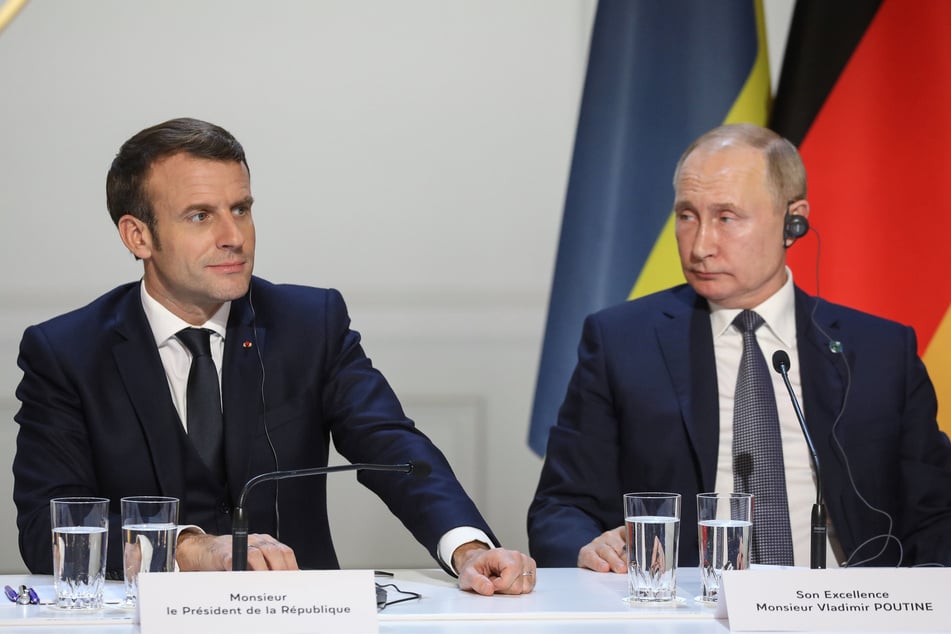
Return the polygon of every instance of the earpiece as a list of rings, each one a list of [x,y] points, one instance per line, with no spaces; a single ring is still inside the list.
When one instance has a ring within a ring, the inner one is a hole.
[[[809,226],[807,218],[799,214],[790,214],[787,209],[784,225],[784,241],[793,241],[805,235],[809,231]]]

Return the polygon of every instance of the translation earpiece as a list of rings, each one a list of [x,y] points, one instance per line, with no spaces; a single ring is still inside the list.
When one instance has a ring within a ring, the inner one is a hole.
[[[805,235],[809,229],[809,224],[807,218],[799,214],[790,214],[787,210],[784,226],[784,241],[793,241]],[[791,246],[791,242],[786,245]]]

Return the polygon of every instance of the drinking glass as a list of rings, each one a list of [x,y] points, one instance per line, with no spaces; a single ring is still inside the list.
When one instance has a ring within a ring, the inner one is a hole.
[[[698,521],[699,560],[702,594],[696,600],[708,603],[716,603],[720,591],[722,572],[726,570],[743,570],[749,568],[749,560],[752,526],[753,495],[748,493],[703,493],[697,495]]]
[[[102,607],[106,564],[109,509],[109,499],[93,497],[64,497],[51,499],[50,506],[52,535],[53,579],[56,607],[70,609],[98,609]]]
[[[138,591],[138,576],[142,573],[174,571],[179,502],[178,498],[158,496],[134,496],[121,498],[121,512],[123,543],[123,562],[125,586],[125,606],[135,607]]]
[[[681,494],[659,492],[625,493],[624,498],[625,519],[627,542],[630,600],[636,602],[657,602],[672,601],[676,599],[676,577],[679,541],[681,506]]]

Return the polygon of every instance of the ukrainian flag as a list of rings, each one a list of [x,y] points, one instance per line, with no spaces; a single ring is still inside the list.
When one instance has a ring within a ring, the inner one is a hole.
[[[0,2],[0,33],[11,22],[16,15],[23,7],[26,4],[27,0],[7,0],[4,2]]]
[[[544,453],[549,429],[554,423],[576,361],[576,349],[585,316],[602,308],[683,282],[673,232],[673,169],[684,148],[702,133],[727,121],[766,124],[770,101],[769,71],[761,1],[757,0],[600,0],[596,13],[558,251],[528,443],[539,456]]]

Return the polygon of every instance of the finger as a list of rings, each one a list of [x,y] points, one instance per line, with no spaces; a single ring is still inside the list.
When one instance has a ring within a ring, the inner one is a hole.
[[[263,543],[255,546],[249,546],[247,562],[249,570],[292,570],[297,568],[291,567],[285,561],[284,553],[278,548],[270,544]]]
[[[520,562],[517,564],[511,564],[506,566],[499,570],[498,574],[490,578],[494,586],[496,592],[508,594],[519,594],[522,583],[522,579],[523,567]]]
[[[610,564],[599,555],[597,551],[599,544],[593,542],[586,545],[580,550],[577,563],[578,567],[592,570],[598,572],[609,572],[611,569]]]
[[[495,587],[492,581],[480,573],[472,566],[467,566],[459,573],[459,587],[463,590],[470,590],[481,595],[490,596],[495,593]]]
[[[291,548],[268,535],[255,535],[249,536],[248,567],[252,570],[295,570],[299,569],[294,552]]]
[[[600,572],[612,571],[619,573],[626,571],[626,545],[624,539],[624,527],[620,527],[603,533],[579,551],[578,566]]]
[[[249,544],[247,555],[247,570],[257,571],[268,570],[267,562],[262,552],[258,547]]]
[[[536,562],[530,557],[524,555],[523,570],[519,576],[518,580],[514,587],[512,594],[525,594],[533,591],[537,582],[537,569]]]
[[[497,592],[507,594],[522,594],[531,592],[535,588],[536,563],[531,557],[515,551],[509,551],[514,561],[512,565],[507,567],[494,581]],[[510,574],[514,574],[511,584],[506,582]]]
[[[468,559],[460,572],[460,588],[469,589],[484,595],[490,595],[496,592],[506,592],[513,586],[522,570],[520,553],[499,548],[485,550]]]
[[[604,559],[608,564],[613,572],[618,573],[623,573],[627,571],[628,564],[627,559],[627,548],[626,544],[622,544],[617,550],[612,546],[608,547],[604,555]]]
[[[615,546],[610,544],[602,543],[597,547],[597,556],[604,564],[607,569],[616,573],[622,573],[626,571],[627,567],[627,554],[625,545]]]
[[[618,573],[624,573],[627,569],[627,546],[625,538],[625,527],[621,526],[603,534],[604,547],[600,553],[602,557],[608,564],[613,572]]]
[[[532,569],[524,571],[520,577],[521,583],[522,584],[521,593],[529,593],[533,591],[537,582],[537,570],[533,565]]]
[[[495,581],[496,591],[501,594],[522,594],[531,592],[534,587],[534,571],[524,571],[517,574],[513,582],[507,586],[502,586],[498,579]]]
[[[293,550],[288,546],[279,542],[271,542],[263,545],[261,549],[270,570],[297,570],[298,566],[296,560]]]

